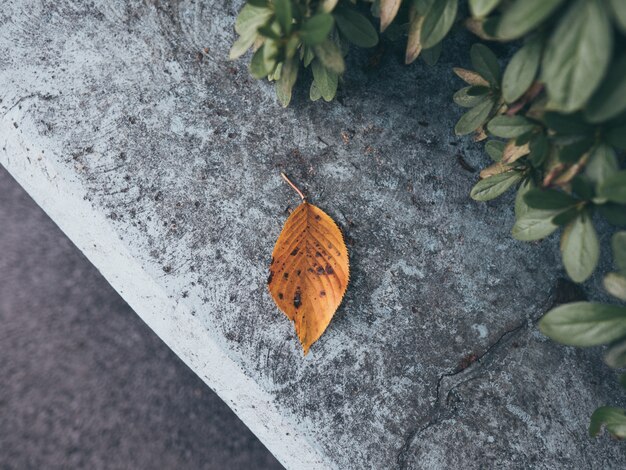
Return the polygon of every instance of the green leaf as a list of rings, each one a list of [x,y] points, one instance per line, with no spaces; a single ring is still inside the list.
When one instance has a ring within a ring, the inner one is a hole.
[[[311,101],[315,101],[319,100],[322,96],[321,92],[317,86],[316,85],[315,81],[314,80],[311,84],[310,91],[310,99]]]
[[[612,8],[615,22],[624,34],[626,32],[626,3],[622,0],[608,0]]]
[[[427,13],[428,9],[431,8],[431,7],[436,0],[415,0],[414,2],[414,6],[418,15],[423,16]]]
[[[590,217],[584,211],[581,215],[565,227],[561,237],[561,252],[564,266],[567,273],[572,280],[578,283],[584,282],[593,272],[598,262],[600,250],[597,234]]]
[[[512,235],[516,240],[525,241],[534,241],[542,239],[553,233],[559,227],[551,221],[559,212],[553,211],[530,209],[517,219],[512,229]]]
[[[501,161],[503,154],[504,149],[506,146],[506,142],[495,140],[489,140],[485,145],[485,149],[487,153],[495,163]]]
[[[235,30],[240,36],[235,42],[231,48],[229,55],[229,59],[236,59],[245,53],[254,43],[258,36],[257,29],[266,24],[270,19],[273,13],[271,9],[246,4],[242,9],[238,15],[235,24]]]
[[[552,222],[560,227],[568,224],[580,215],[580,209],[576,207],[570,207],[557,215],[553,217]]]
[[[551,310],[540,320],[539,327],[542,333],[556,341],[567,345],[587,347],[610,343],[626,336],[626,308],[614,305],[585,302],[576,302],[562,305]]]
[[[626,170],[622,170],[614,173],[605,179],[598,187],[597,194],[598,192],[598,197],[605,198],[610,201],[626,204]]]
[[[458,135],[465,135],[472,132],[478,128],[487,120],[494,105],[493,99],[489,99],[480,103],[462,115],[455,127],[455,133]]]
[[[570,184],[571,188],[571,193],[576,195],[577,198],[585,201],[589,201],[594,198],[595,193],[594,188],[592,182],[582,175],[578,175],[572,179]]]
[[[516,195],[514,208],[516,220],[518,220],[525,216],[528,212],[532,210],[526,203],[524,200],[524,196],[532,189],[535,188],[531,178],[527,178],[520,185]]]
[[[586,102],[597,87],[605,74],[612,51],[612,32],[607,14],[599,0],[577,0],[569,8],[565,15],[561,18],[548,43],[543,58],[543,79],[546,84],[550,106],[565,112],[570,112],[580,109]]]
[[[532,138],[529,144],[530,150],[528,157],[532,164],[536,167],[540,167],[546,159],[549,153],[550,148],[548,140],[545,134],[539,133]]]
[[[471,12],[474,17],[484,17],[486,16],[498,6],[501,0],[469,0],[469,4]]]
[[[345,70],[345,65],[343,57],[338,47],[331,40],[326,40],[325,42],[314,47],[314,51],[316,56],[325,67],[338,74],[342,74]]]
[[[331,101],[334,97],[336,93],[338,84],[338,75],[335,73],[327,69],[316,59],[312,64],[312,71],[316,87],[319,89],[321,95],[325,101]]]
[[[587,123],[584,119],[582,113],[576,113],[567,115],[556,112],[546,112],[543,116],[543,121],[548,128],[560,135],[590,135],[594,133],[594,127]]]
[[[487,128],[488,131],[495,136],[505,138],[516,138],[532,130],[536,126],[530,121],[522,116],[517,115],[513,116],[500,115],[495,117],[488,123]]]
[[[560,146],[558,157],[560,162],[567,163],[576,163],[586,152],[590,150],[593,145],[595,140],[592,136],[583,136],[566,145]]]
[[[255,52],[253,56],[249,65],[249,69],[251,74],[254,78],[260,79],[265,77],[271,72],[266,68],[266,64],[264,58],[264,44]]]
[[[268,76],[268,80],[271,81],[275,81],[279,79],[281,75],[281,72],[283,67],[283,63],[282,62],[280,63],[276,63],[276,64],[273,70]]]
[[[378,42],[378,35],[374,27],[366,17],[351,9],[343,7],[339,7],[334,10],[334,15],[336,23],[341,33],[351,42],[359,47],[368,48],[375,46]]]
[[[303,54],[302,58],[304,67],[308,67],[315,57],[315,55],[312,48],[307,46],[303,46]]]
[[[614,368],[623,368],[626,364],[626,340],[623,340],[610,347],[605,355],[604,361],[609,367]]]
[[[598,185],[604,181],[610,176],[619,171],[618,161],[615,152],[612,147],[605,144],[598,144],[590,154],[590,158],[586,166],[585,173],[589,180]]]
[[[534,209],[549,210],[556,210],[568,208],[576,204],[578,200],[563,192],[551,189],[544,190],[536,188],[528,191],[524,198],[524,199],[528,206]]]
[[[603,424],[605,426],[607,431],[618,438],[626,438],[626,414],[624,410],[614,407],[604,406],[596,409],[592,415],[590,420],[589,433],[591,437],[596,437],[600,432]]]
[[[502,89],[503,97],[507,103],[512,103],[518,100],[529,88],[532,84],[538,71],[543,44],[540,38],[536,38],[528,43],[515,53],[505,70],[502,83]]]
[[[278,22],[283,32],[288,35],[291,31],[293,17],[292,16],[291,0],[273,0],[274,6],[275,15]]]
[[[606,203],[596,207],[599,211],[606,219],[610,224],[621,227],[626,227],[626,206],[614,203]]]
[[[603,283],[606,291],[613,296],[621,300],[626,302],[626,276],[616,273],[608,273],[604,278]]]
[[[276,94],[280,103],[283,107],[287,107],[291,101],[292,90],[297,78],[299,63],[300,62],[293,58],[283,63],[280,77],[276,83]]]
[[[421,55],[423,59],[428,65],[432,66],[436,64],[441,54],[442,48],[442,42],[439,42],[430,48],[422,50]]]
[[[456,17],[458,6],[458,0],[437,0],[430,3],[430,7],[424,14],[425,18],[422,24],[420,36],[420,41],[424,49],[429,49],[440,43],[447,34],[452,26]]]
[[[614,234],[611,242],[614,262],[618,268],[622,273],[626,273],[626,231],[621,231]]]
[[[499,196],[508,190],[512,186],[522,179],[522,174],[516,171],[508,171],[506,172],[491,176],[480,181],[472,188],[470,195],[474,200],[481,201],[486,201],[491,200]]]
[[[263,57],[265,64],[265,69],[268,70],[268,75],[272,74],[272,72],[276,72],[277,66],[277,58],[279,50],[278,42],[273,40],[265,40],[263,47]]]
[[[470,52],[471,61],[474,68],[478,74],[485,78],[488,82],[494,86],[499,86],[500,80],[500,68],[496,57],[490,49],[482,44],[478,43],[472,46]]]
[[[504,12],[498,25],[497,34],[500,38],[509,40],[519,38],[538,26],[555,11],[557,7],[563,3],[563,0],[515,0]]]
[[[252,34],[247,34],[239,37],[232,46],[229,53],[229,58],[232,60],[236,59],[245,54],[248,49],[252,46],[257,37],[256,33]]]
[[[484,89],[485,91],[489,91],[484,87],[479,87],[472,86],[468,87],[465,87],[458,91],[453,95],[453,101],[459,106],[471,108],[479,104],[486,99],[490,98],[487,93],[476,93],[477,89]]]
[[[308,45],[316,45],[321,43],[326,40],[334,24],[334,20],[332,15],[325,13],[320,13],[308,19],[304,22],[300,31],[300,36],[303,42]]]
[[[260,35],[270,39],[279,40],[281,39],[281,35],[279,30],[274,26],[278,23],[272,23],[272,25],[263,25],[258,28],[258,32]]]
[[[607,143],[616,147],[623,150],[626,150],[626,124],[609,127],[606,131],[604,138]]]
[[[273,13],[271,9],[246,4],[241,10],[237,17],[235,24],[235,31],[240,35],[244,35],[252,33],[256,34],[258,28],[268,22]]]
[[[589,102],[585,112],[586,116],[590,122],[597,123],[606,121],[617,116],[626,110],[626,54],[623,54],[617,61],[610,66],[607,75]]]

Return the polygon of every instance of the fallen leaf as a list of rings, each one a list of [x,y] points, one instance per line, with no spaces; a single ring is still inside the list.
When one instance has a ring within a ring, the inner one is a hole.
[[[302,194],[283,173],[283,178],[297,191],[303,201],[289,216],[279,236],[273,251],[268,282],[268,287],[274,301],[294,324],[296,332],[306,355],[314,342],[323,334],[340,304],[345,293],[349,280],[349,265],[348,252],[341,231],[332,218],[319,208],[307,202]]]

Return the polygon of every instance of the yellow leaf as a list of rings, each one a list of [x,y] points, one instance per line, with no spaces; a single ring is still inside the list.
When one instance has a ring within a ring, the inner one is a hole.
[[[467,83],[474,86],[483,86],[488,87],[489,83],[482,76],[477,73],[473,71],[458,67],[453,67],[454,73]]]
[[[589,153],[587,153],[581,157],[578,162],[572,165],[568,168],[555,179],[553,183],[555,185],[563,187],[569,184],[574,177],[583,169],[587,162],[589,158]]]
[[[511,167],[507,165],[500,162],[497,162],[483,169],[480,173],[480,178],[483,179],[503,173],[511,170]]]
[[[402,0],[380,0],[380,18],[381,22],[380,27],[380,31],[383,32],[390,24],[396,16]]]
[[[484,19],[469,18],[465,22],[466,28],[471,32],[480,38],[486,40],[498,40],[494,37],[485,32],[484,27]]]
[[[475,142],[479,142],[485,140],[488,136],[484,129],[484,126],[480,126],[475,132],[473,136],[473,141]]]
[[[303,201],[291,214],[287,220],[273,250],[268,285],[273,300],[294,324],[296,332],[306,356],[311,345],[323,334],[340,304],[347,288],[349,280],[349,262],[347,249],[341,231],[331,217],[319,208],[307,202],[301,192],[283,175],[302,197]]]
[[[405,56],[405,63],[408,64],[412,63],[419,55],[422,49],[421,40],[421,30],[424,19],[424,16],[419,16],[413,12],[411,14],[411,20],[408,33],[408,38]]]
[[[529,143],[519,146],[515,144],[515,139],[511,139],[506,145],[503,151],[502,160],[501,158],[502,163],[508,164],[512,163],[516,161],[520,158],[530,153]]]

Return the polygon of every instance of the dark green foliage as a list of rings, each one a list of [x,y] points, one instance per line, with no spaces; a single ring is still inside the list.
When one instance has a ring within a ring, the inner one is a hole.
[[[577,302],[559,306],[546,314],[539,323],[541,331],[555,340],[564,344],[585,347],[610,344],[605,356],[605,362],[612,368],[626,368],[626,306],[584,302]],[[615,233],[612,239],[612,248],[614,261],[617,272],[610,273],[604,277],[604,285],[608,293],[620,301],[626,302],[626,231]],[[589,430],[591,436],[597,436],[603,425],[612,434],[620,438],[626,438],[626,416],[624,410],[611,407],[600,407],[592,415]],[[626,378],[622,376],[621,384],[626,388]]]

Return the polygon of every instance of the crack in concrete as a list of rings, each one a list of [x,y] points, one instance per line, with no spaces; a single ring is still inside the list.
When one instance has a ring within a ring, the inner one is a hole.
[[[452,391],[464,383],[474,379],[475,377],[459,382],[448,389],[445,395],[445,401],[442,400],[441,387],[444,379],[454,377],[463,374],[467,374],[478,369],[483,358],[497,347],[508,335],[513,335],[521,330],[524,326],[528,325],[528,320],[525,321],[501,334],[495,342],[486,348],[484,352],[480,355],[468,367],[460,367],[451,372],[447,372],[439,375],[436,385],[435,399],[435,403],[429,415],[429,420],[425,425],[410,432],[405,441],[403,446],[398,454],[396,459],[399,469],[405,469],[407,456],[409,450],[415,439],[433,425],[437,424],[450,415],[454,408],[448,408],[448,399]]]
[[[440,374],[436,382],[435,401],[426,424],[409,432],[396,458],[397,468],[401,470],[406,469],[408,453],[415,439],[431,427],[450,417],[457,408],[449,406],[449,397],[452,392],[464,384],[479,377],[474,376],[458,382],[449,387],[445,395],[445,400],[442,400],[441,388],[445,379],[461,375],[469,375],[479,370],[487,356],[493,352],[504,342],[506,338],[510,339],[527,327],[534,327],[541,317],[555,306],[584,298],[584,294],[578,286],[565,279],[558,279],[537,315],[527,318],[512,328],[505,331],[479,355],[474,358],[470,364],[464,367],[460,366],[453,371]]]

